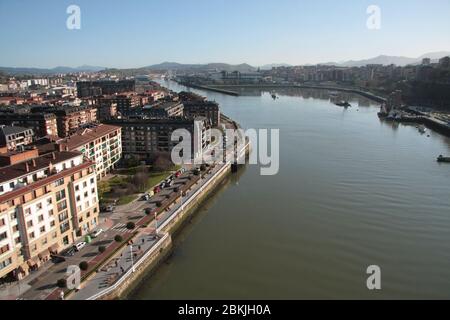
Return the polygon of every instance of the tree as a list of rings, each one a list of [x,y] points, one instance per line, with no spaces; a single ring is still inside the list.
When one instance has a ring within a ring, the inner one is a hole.
[[[130,230],[136,229],[135,228],[135,223],[131,221],[130,221],[126,224],[126,228]]]
[[[123,241],[123,237],[120,235],[116,235],[114,238],[115,241],[118,242],[122,242]]]
[[[171,162],[170,157],[169,155],[165,153],[160,153],[156,158],[153,163],[153,169],[156,171],[166,171],[170,169],[173,165],[172,160]]]
[[[145,191],[148,187],[148,179],[149,177],[147,172],[141,171],[142,172],[137,172],[133,177],[132,179],[133,185],[137,187],[139,191]]]
[[[106,251],[106,247],[104,246],[99,246],[98,250],[101,254],[102,253]]]
[[[83,261],[79,263],[79,268],[84,271],[86,271],[88,269],[89,265],[87,261]]]
[[[144,210],[146,215],[150,215],[152,211],[151,208],[147,208]]]
[[[59,279],[58,279],[56,284],[59,288],[63,289],[67,287],[67,280],[63,278]]]

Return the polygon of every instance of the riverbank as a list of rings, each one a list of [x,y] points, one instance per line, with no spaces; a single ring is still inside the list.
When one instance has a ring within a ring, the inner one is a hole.
[[[268,90],[290,88],[311,89],[326,90],[342,92],[351,93],[357,94],[372,100],[379,103],[384,103],[388,100],[385,98],[370,92],[354,88],[348,88],[333,86],[310,85],[288,84],[256,84],[234,85],[198,85],[180,82],[176,81],[178,83],[185,86],[194,88],[199,89],[222,93],[229,95],[238,96],[240,95],[238,91],[230,90],[228,89],[239,89],[243,88],[260,89]]]
[[[196,208],[209,196],[225,177],[231,173],[232,163],[229,161],[224,164],[215,166],[187,187],[182,198],[177,198],[167,206],[168,212],[164,211],[158,218],[153,229],[147,225],[143,225],[144,229],[133,238],[133,243],[128,252],[128,246],[116,253],[112,258],[107,261],[98,269],[104,273],[98,272],[84,284],[77,292],[73,291],[67,298],[72,299],[101,300],[119,299],[125,296],[136,287],[141,277],[154,271],[169,256],[172,249],[172,237],[195,212]],[[240,156],[246,156],[250,150],[249,143],[240,151]],[[114,283],[107,283],[110,278],[114,278]],[[139,246],[139,256],[137,255],[136,246]],[[103,290],[105,281],[108,285]],[[132,256],[137,257],[134,262]],[[154,241],[150,245],[147,243]]]

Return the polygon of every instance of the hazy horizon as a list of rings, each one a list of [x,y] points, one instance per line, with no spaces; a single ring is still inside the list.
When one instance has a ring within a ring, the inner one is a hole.
[[[2,49],[0,67],[53,68],[58,66],[75,67],[85,65],[112,68],[137,68],[169,61],[186,64],[222,63],[237,64],[245,63],[255,66],[274,64],[302,65],[367,59],[382,55],[416,58],[429,52],[450,51],[449,23],[450,1],[436,0],[431,4],[420,0],[410,1],[402,0],[396,1],[380,0],[375,2],[381,11],[380,30],[370,30],[366,24],[368,17],[367,8],[374,2],[365,0],[340,3],[329,0],[314,1],[310,0],[297,1],[289,0],[260,2],[255,0],[240,2],[217,0],[166,1],[158,0],[148,1],[136,0],[125,3],[115,0],[82,1],[50,0],[37,2],[28,1],[0,1],[0,35],[6,45]],[[80,30],[71,30],[66,27],[66,21],[70,14],[66,13],[67,7],[74,4],[80,7]]]

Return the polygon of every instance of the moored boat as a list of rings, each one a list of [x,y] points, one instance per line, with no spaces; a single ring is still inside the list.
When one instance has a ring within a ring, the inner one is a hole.
[[[445,162],[450,163],[450,157],[444,157],[443,155],[439,155],[438,159],[437,157],[437,162]]]

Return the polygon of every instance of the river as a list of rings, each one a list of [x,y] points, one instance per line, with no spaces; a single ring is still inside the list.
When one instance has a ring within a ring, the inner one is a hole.
[[[252,91],[238,97],[198,90],[192,90],[218,102],[223,113],[239,122],[245,128],[280,128],[280,172],[273,176],[261,176],[259,166],[248,165],[226,181],[201,207],[192,221],[176,238],[176,246],[171,258],[152,275],[143,279],[138,287],[126,298],[135,299],[382,299],[450,298],[450,165],[436,163],[438,154],[450,155],[450,139],[430,130],[422,136],[414,125],[397,125],[380,121],[377,116],[378,105],[355,95],[346,95],[353,107],[346,110],[330,102],[327,91],[287,89],[277,91],[279,99],[273,100],[268,92]],[[381,291],[369,291],[366,286],[366,267],[377,264],[381,269]],[[161,81],[164,85],[175,91],[190,90],[173,82]]]

